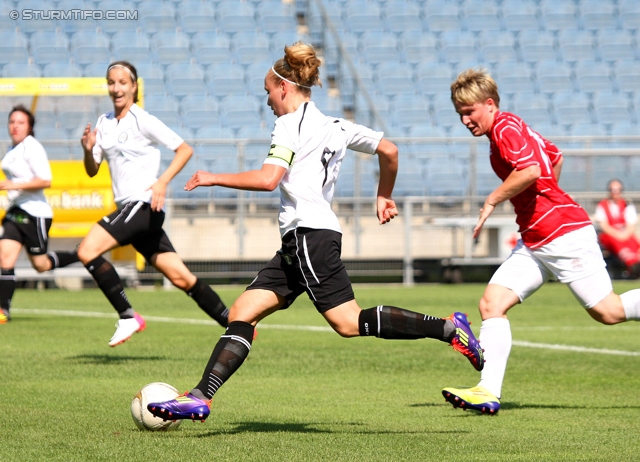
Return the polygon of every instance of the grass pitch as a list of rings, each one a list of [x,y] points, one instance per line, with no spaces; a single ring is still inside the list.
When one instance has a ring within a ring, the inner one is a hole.
[[[78,292],[18,290],[14,297],[14,321],[0,327],[0,461],[157,461],[161,460],[316,461],[489,461],[558,461],[637,460],[640,444],[640,405],[634,401],[640,384],[640,328],[637,322],[608,327],[595,324],[561,284],[548,284],[524,304],[511,310],[514,344],[503,390],[503,404],[499,416],[491,417],[454,409],[440,396],[443,386],[474,386],[480,377],[466,359],[446,345],[435,340],[389,341],[372,338],[343,339],[331,332],[305,296],[289,309],[275,314],[259,325],[259,335],[245,364],[215,396],[211,415],[205,424],[185,421],[178,431],[166,433],[141,432],[132,422],[128,406],[137,390],[148,382],[164,381],[184,391],[195,385],[223,328],[205,323],[208,319],[182,291],[128,291],[132,305],[148,319],[147,330],[114,349],[107,347],[116,317],[101,293],[95,289]],[[426,285],[409,288],[397,286],[356,286],[356,294],[361,307],[390,304],[442,317],[458,309],[469,313],[477,335],[480,321],[476,306],[484,285]],[[218,288],[223,299],[230,304],[243,288]],[[633,287],[630,283],[617,283],[618,293]]]

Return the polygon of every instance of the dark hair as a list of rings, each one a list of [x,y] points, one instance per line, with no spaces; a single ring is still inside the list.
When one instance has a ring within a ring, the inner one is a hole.
[[[132,77],[132,82],[137,85],[138,76],[136,68],[132,64],[127,61],[122,60],[113,62],[109,65],[107,70],[106,77],[108,80],[108,74],[111,69],[115,67],[124,67],[129,70]],[[134,103],[138,103],[138,90],[137,87],[134,96]]]
[[[34,130],[35,120],[34,116],[31,111],[21,104],[18,104],[12,108],[9,114],[8,118],[9,120],[14,112],[21,112],[25,114],[28,118],[29,126],[30,126],[29,135],[34,136],[35,138]]]

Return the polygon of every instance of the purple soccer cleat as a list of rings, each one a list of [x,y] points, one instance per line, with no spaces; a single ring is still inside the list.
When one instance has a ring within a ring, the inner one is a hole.
[[[211,400],[203,400],[196,397],[185,391],[185,394],[169,401],[154,403],[149,403],[147,406],[148,411],[157,417],[168,420],[190,419],[194,421],[197,419],[204,422],[210,413]]]
[[[467,315],[461,312],[455,312],[447,318],[454,323],[456,329],[454,337],[451,342],[452,347],[467,357],[476,370],[481,371],[484,366],[484,360],[483,351],[478,341],[471,330]]]

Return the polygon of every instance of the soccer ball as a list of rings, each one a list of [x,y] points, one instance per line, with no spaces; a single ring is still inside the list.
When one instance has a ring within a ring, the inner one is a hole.
[[[155,416],[147,410],[147,404],[154,402],[161,402],[173,399],[180,395],[177,389],[167,383],[155,382],[146,385],[140,390],[136,394],[131,404],[131,414],[134,422],[139,429],[153,431],[168,431],[177,429],[182,420],[172,421],[163,421],[163,419]]]

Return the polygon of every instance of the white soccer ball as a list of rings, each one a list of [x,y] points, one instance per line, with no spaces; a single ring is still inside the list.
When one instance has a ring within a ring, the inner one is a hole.
[[[180,395],[178,390],[169,384],[159,382],[155,382],[146,385],[140,390],[136,394],[131,404],[131,413],[133,420],[138,428],[142,430],[157,431],[168,431],[177,429],[182,420],[172,421],[163,421],[163,419],[155,416],[147,410],[147,404],[154,402],[161,402],[173,399]]]

